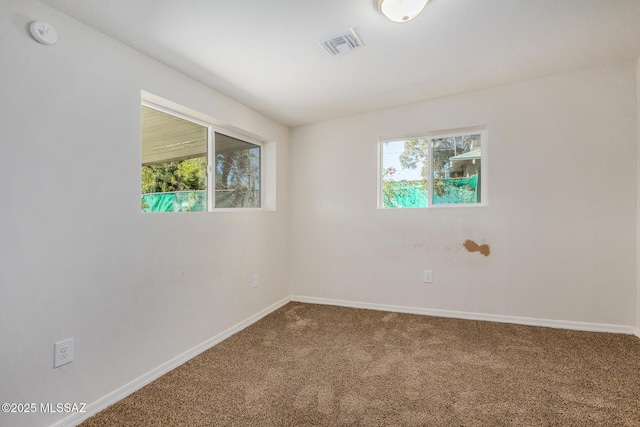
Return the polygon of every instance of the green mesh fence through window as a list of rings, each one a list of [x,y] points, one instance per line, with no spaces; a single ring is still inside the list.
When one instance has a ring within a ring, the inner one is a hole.
[[[478,177],[475,175],[468,178],[445,179],[439,180],[434,182],[434,193],[433,204],[447,204],[478,203],[477,186]]]
[[[387,208],[400,208],[423,207],[427,207],[428,203],[428,193],[421,181],[388,181],[384,183],[383,196],[383,206]]]
[[[207,211],[207,198],[206,191],[180,191],[178,192],[154,193],[146,194],[142,194],[141,204],[143,212],[182,212]]]
[[[384,183],[383,194],[383,206],[386,208],[412,208],[427,207],[428,203],[428,192],[424,185],[423,181],[388,181]],[[467,178],[442,179],[434,182],[434,191],[433,204],[455,204],[478,203],[477,183],[478,183],[477,175]]]

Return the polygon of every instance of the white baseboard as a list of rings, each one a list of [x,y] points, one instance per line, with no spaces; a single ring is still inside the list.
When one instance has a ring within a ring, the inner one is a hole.
[[[634,334],[636,336],[639,338],[640,338],[640,328],[636,328]]]
[[[537,326],[583,331],[604,332],[626,334],[634,334],[638,335],[638,330],[630,326],[563,321],[542,319],[519,317],[467,312],[432,309],[413,307],[379,304],[311,297],[293,295],[289,298],[292,301],[306,303],[331,305],[403,313],[463,319],[476,320]]]
[[[159,366],[111,393],[98,400],[87,405],[84,413],[76,413],[52,425],[52,427],[74,427],[102,410],[122,399],[196,356],[256,322],[272,312],[286,305],[290,300],[289,296],[243,321]]]

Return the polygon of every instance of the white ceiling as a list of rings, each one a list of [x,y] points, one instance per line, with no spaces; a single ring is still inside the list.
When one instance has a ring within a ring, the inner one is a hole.
[[[431,0],[421,15],[409,23],[395,24],[380,15],[371,0],[40,0],[45,3],[253,108],[286,125],[293,126],[440,97],[595,65],[634,59],[640,57],[640,0]],[[363,48],[332,57],[321,47],[321,41],[347,28],[354,28],[364,44]]]

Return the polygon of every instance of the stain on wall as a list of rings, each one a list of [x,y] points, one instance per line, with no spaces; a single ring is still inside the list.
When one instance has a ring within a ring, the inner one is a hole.
[[[467,251],[472,252],[478,252],[487,257],[490,253],[490,249],[489,245],[485,244],[479,245],[474,241],[469,239],[464,242],[464,246]]]

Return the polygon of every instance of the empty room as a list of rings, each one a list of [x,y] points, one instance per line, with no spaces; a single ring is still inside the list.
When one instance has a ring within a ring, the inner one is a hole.
[[[640,0],[0,0],[0,169],[3,183],[0,233],[0,427],[137,426],[640,426],[640,131]]]

